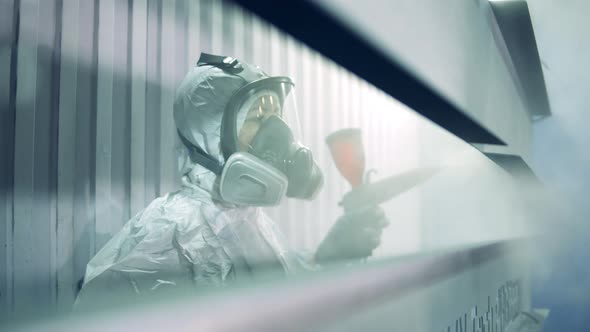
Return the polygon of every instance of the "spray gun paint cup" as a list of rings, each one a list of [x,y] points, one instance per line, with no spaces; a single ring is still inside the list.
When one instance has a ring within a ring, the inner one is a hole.
[[[326,137],[326,141],[336,165],[339,171],[343,176],[351,185],[353,189],[361,185],[363,182],[365,167],[365,157],[362,142],[361,130],[357,128],[348,128],[339,130]]]

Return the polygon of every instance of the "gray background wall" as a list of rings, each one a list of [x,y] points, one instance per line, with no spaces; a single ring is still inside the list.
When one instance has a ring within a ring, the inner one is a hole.
[[[588,83],[590,79],[590,67],[587,59],[590,58],[590,47],[587,42],[589,3],[584,1],[529,0],[529,4],[545,75],[551,103],[554,113],[552,117],[534,125],[533,167],[552,193],[552,198],[556,204],[556,217],[552,223],[544,224],[545,236],[539,240],[539,251],[544,255],[536,263],[533,301],[535,305],[553,308],[547,323],[546,331],[586,331],[590,322],[590,252],[587,247],[590,234],[590,209],[587,201],[590,196],[590,151],[588,147],[590,136],[588,129]]]
[[[259,65],[274,75],[288,75],[295,78],[304,140],[312,149],[326,175],[325,189],[314,202],[286,201],[279,207],[267,211],[277,221],[294,247],[313,250],[341,212],[336,204],[348,189],[333,165],[324,142],[325,135],[337,129],[351,126],[363,128],[368,167],[379,170],[376,179],[420,166],[444,165],[444,170],[428,184],[407,193],[383,206],[394,225],[388,228],[376,256],[381,257],[455,245],[491,241],[525,233],[526,220],[514,203],[515,195],[510,178],[475,149],[419,117],[403,105],[265,23],[235,7],[219,1],[166,0],[11,0],[2,2],[0,70],[2,117],[0,124],[2,199],[0,203],[0,304],[16,313],[36,306],[42,310],[68,309],[74,298],[78,281],[83,277],[86,263],[124,223],[154,198],[172,190],[178,185],[174,148],[176,138],[171,113],[174,90],[201,51],[228,54]],[[526,149],[530,123],[521,121],[510,129],[519,133],[519,149]],[[482,28],[484,35],[493,32]]]

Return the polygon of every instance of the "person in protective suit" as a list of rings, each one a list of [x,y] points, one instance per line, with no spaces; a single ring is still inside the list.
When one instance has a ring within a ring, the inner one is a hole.
[[[131,219],[88,263],[83,286],[76,301],[84,301],[94,294],[106,294],[110,290],[119,294],[141,294],[172,287],[198,288],[222,285],[231,280],[253,275],[267,267],[277,267],[288,274],[312,269],[333,259],[360,259],[368,257],[379,244],[382,228],[388,224],[381,209],[377,207],[345,215],[337,221],[319,247],[313,258],[307,260],[289,248],[279,230],[259,207],[277,205],[284,196],[302,199],[312,199],[322,187],[322,173],[314,161],[310,150],[298,142],[286,121],[296,115],[292,101],[293,82],[287,77],[270,77],[259,68],[232,58],[202,53],[196,66],[187,75],[177,90],[174,105],[174,117],[181,143],[178,150],[182,189],[156,199]]]

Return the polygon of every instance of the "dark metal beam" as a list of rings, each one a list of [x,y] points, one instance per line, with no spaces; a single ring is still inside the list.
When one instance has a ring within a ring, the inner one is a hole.
[[[530,113],[533,119],[537,118],[546,117],[551,115],[550,106],[543,74],[542,68],[528,6],[526,1],[518,0],[511,1],[490,2],[491,7],[499,27],[520,81],[525,95],[525,102]]]
[[[518,179],[523,180],[528,180],[536,183],[540,183],[538,178],[536,175],[526,162],[520,156],[508,154],[496,153],[483,152],[485,156],[504,169],[504,170]]]

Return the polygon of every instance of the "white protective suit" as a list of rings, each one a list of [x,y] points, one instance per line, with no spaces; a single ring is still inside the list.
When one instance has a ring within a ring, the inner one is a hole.
[[[222,201],[216,187],[216,175],[203,167],[192,162],[185,147],[181,145],[178,149],[180,171],[182,175],[182,189],[156,199],[129,221],[96,255],[88,264],[84,281],[78,300],[84,302],[92,298],[92,294],[105,294],[110,290],[119,293],[141,294],[176,286],[198,288],[222,285],[227,281],[245,276],[252,276],[262,266],[278,266],[288,274],[310,268],[299,255],[289,249],[279,230],[260,208],[232,206]],[[219,68],[206,65],[193,68],[178,88],[175,100],[174,115],[179,131],[211,155],[223,161],[220,150],[220,127],[225,104],[234,92],[248,82],[236,76],[228,75]]]

